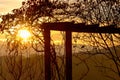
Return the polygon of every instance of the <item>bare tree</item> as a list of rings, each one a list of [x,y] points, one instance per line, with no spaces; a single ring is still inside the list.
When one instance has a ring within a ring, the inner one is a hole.
[[[10,69],[9,70],[16,80],[20,80],[20,76],[24,73],[21,72],[24,72],[22,64],[22,58],[21,56],[20,61],[16,61],[15,56],[18,55],[23,48],[26,49],[26,46],[22,45],[21,44],[19,40],[17,42],[16,38],[16,34],[18,27],[18,25],[21,25],[30,26],[34,35],[33,40],[31,46],[33,49],[40,53],[43,52],[44,44],[43,35],[39,35],[39,34],[43,34],[44,29],[43,31],[40,27],[40,25],[44,22],[73,22],[77,23],[94,24],[99,24],[101,28],[102,27],[111,25],[115,25],[116,27],[120,27],[120,18],[119,20],[120,14],[120,8],[119,10],[120,1],[118,0],[111,1],[109,0],[84,0],[68,1],[51,0],[46,2],[43,0],[27,0],[26,2],[24,1],[19,9],[14,9],[12,13],[12,14],[3,15],[1,16],[2,20],[0,28],[1,28],[1,32],[6,32],[8,33],[7,38],[8,47],[9,51],[9,54],[14,53],[14,57],[13,58],[9,60],[7,59],[8,66],[12,66],[14,68],[8,67]],[[90,58],[99,54],[105,57],[105,60],[110,60],[114,66],[114,67],[104,65],[98,64],[99,62],[96,64],[97,67],[104,68],[120,76],[119,62],[120,62],[119,58],[119,54],[117,51],[117,47],[115,46],[119,45],[119,42],[120,36],[116,34],[89,34],[82,34],[80,37],[79,33],[77,34],[76,34],[74,38],[75,42],[82,39],[82,41],[84,41],[90,45],[93,46],[93,52],[90,52],[86,47],[86,45],[82,45],[79,49],[86,49],[87,54],[83,53],[79,54],[81,55],[87,55],[87,58],[81,59],[82,58],[78,56],[78,54],[74,54],[75,57],[79,59],[79,63],[76,64],[76,66],[81,64],[82,63],[86,66],[86,71],[81,75],[80,73],[80,80],[84,79],[87,75],[89,72],[89,66],[87,62]],[[65,78],[62,72],[64,72],[64,56],[58,56],[59,59],[56,58],[55,44],[51,44],[52,60],[52,71],[54,76],[53,79],[57,79],[56,78],[60,80]],[[32,64],[30,64],[26,63],[28,68],[25,71],[29,73],[29,78],[32,80],[36,79],[34,74],[33,73],[36,73],[36,70],[33,70],[37,67],[37,64],[34,65],[33,61]],[[115,79],[117,79],[111,76],[112,75],[107,74],[106,77]],[[62,64],[61,66],[58,62],[57,62],[60,58]],[[9,30],[14,27],[14,31],[12,32]],[[17,67],[18,72],[14,72],[17,70],[15,70]],[[34,43],[37,41],[39,44]],[[64,41],[64,37],[63,35],[63,39]],[[32,74],[31,69],[33,72]],[[5,80],[4,77],[2,78]]]

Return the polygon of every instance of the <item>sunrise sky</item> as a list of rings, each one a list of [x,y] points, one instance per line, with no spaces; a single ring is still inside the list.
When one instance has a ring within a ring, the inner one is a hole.
[[[0,14],[5,14],[13,10],[14,9],[19,8],[21,6],[22,2],[23,1],[25,0],[0,0]]]

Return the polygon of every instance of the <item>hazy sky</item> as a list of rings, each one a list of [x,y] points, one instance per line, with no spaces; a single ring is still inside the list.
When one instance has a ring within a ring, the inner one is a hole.
[[[25,0],[0,0],[0,14],[2,14],[7,13],[16,8],[19,8],[21,6],[22,2],[23,1]]]

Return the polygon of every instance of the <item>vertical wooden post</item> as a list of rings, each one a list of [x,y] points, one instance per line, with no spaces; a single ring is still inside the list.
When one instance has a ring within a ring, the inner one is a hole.
[[[71,31],[66,31],[66,35],[65,36],[66,38],[65,43],[66,57],[66,80],[72,80],[72,35]]]
[[[45,45],[45,49],[44,47],[45,51],[44,57],[45,59],[45,80],[51,80],[51,60],[50,47],[50,30],[45,28],[44,31],[44,35]]]
[[[50,0],[45,0],[46,3],[50,2],[48,1]]]

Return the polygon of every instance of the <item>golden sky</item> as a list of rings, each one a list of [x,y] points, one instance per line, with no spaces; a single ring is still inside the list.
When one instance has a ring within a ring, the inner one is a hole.
[[[18,8],[22,5],[22,1],[25,1],[23,0],[0,0],[0,14],[4,14],[9,12],[13,10],[14,9]]]

